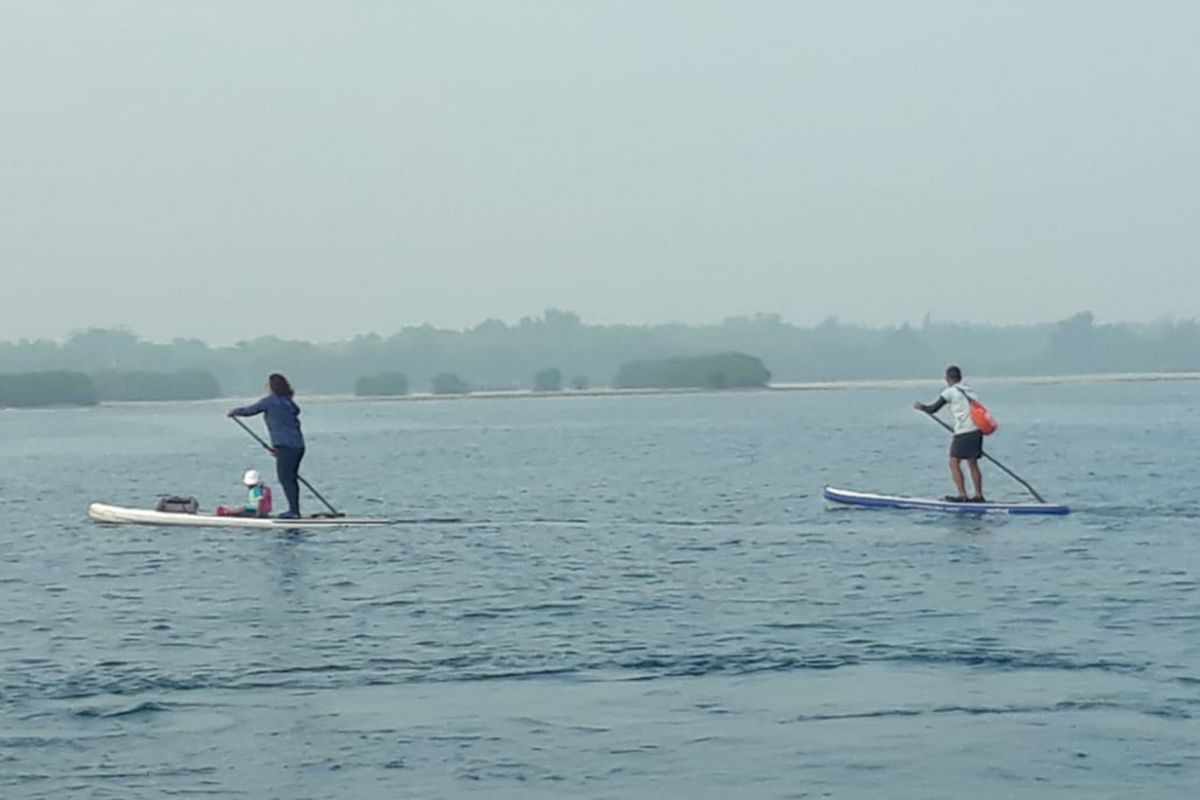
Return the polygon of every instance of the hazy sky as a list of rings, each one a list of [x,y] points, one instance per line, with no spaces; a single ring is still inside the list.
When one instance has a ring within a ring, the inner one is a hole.
[[[425,322],[460,328],[490,317],[513,320],[551,306],[575,310],[589,321],[717,321],[729,315],[766,310],[804,324],[832,315],[873,324],[936,318],[1016,321],[1055,319],[1086,308],[1105,320],[1200,314],[1200,2],[718,2],[647,0],[220,2],[0,0],[0,338],[62,335],[88,325],[126,325],[148,337],[197,336],[221,343],[264,333],[325,339]]]

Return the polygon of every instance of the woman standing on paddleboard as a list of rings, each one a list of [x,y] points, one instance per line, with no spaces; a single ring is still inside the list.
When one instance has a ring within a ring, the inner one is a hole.
[[[288,501],[288,511],[278,516],[282,519],[295,519],[300,517],[298,469],[305,453],[305,443],[299,420],[300,408],[294,401],[294,392],[288,380],[282,374],[274,373],[269,376],[267,387],[269,394],[254,404],[229,410],[227,417],[247,417],[263,413],[271,442],[271,452],[276,457],[278,479]]]

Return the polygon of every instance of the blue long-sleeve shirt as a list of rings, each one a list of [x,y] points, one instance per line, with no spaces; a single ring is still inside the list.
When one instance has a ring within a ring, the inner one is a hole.
[[[278,447],[305,448],[305,444],[299,420],[300,408],[291,398],[271,394],[253,404],[233,409],[235,416],[253,416],[263,412],[272,445]]]

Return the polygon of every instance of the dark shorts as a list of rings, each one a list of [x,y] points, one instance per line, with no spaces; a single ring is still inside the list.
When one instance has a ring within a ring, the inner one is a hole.
[[[972,432],[955,435],[952,440],[950,450],[950,457],[969,460],[981,458],[983,451],[983,433],[977,430]]]

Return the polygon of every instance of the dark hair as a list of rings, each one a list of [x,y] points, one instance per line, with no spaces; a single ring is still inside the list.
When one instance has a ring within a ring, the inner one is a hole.
[[[286,397],[290,399],[294,396],[294,391],[286,378],[282,374],[276,373],[269,374],[268,383],[270,391],[273,395]]]
[[[947,368],[945,373],[947,378],[956,381],[962,381],[962,370],[957,366],[952,365]]]

